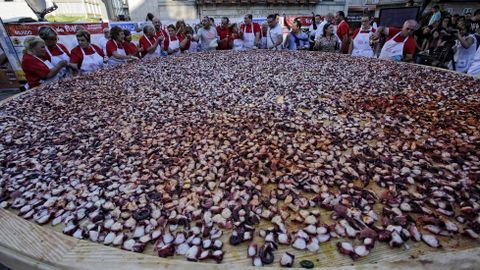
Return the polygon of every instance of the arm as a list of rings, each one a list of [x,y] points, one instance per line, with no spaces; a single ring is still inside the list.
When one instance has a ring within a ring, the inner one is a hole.
[[[155,40],[154,44],[147,49],[146,50],[147,53],[150,54],[154,53],[159,45],[160,42],[163,41],[163,36],[160,37]]]
[[[348,54],[350,54],[351,56],[353,49],[353,42],[350,42],[348,50]]]
[[[473,40],[471,36],[469,36],[465,38],[461,36],[459,32],[457,32],[457,38],[462,46],[463,47],[466,49],[470,48],[473,44]]]
[[[254,45],[258,47],[259,47],[260,43],[260,38],[261,40],[260,33],[261,32],[257,32],[255,35],[255,43]]]
[[[286,48],[290,49],[289,46],[289,42],[288,42],[290,38],[291,34],[290,32],[289,32],[286,37],[285,41],[283,41],[283,45],[285,49]]]
[[[63,61],[58,62],[56,66],[50,70],[50,72],[46,75],[46,79],[48,79],[52,78],[57,75],[60,70],[64,67],[68,65],[68,64],[65,60],[61,60]]]
[[[180,42],[180,47],[183,51],[184,50],[188,43],[191,38],[192,37],[188,34],[183,40],[184,41]]]

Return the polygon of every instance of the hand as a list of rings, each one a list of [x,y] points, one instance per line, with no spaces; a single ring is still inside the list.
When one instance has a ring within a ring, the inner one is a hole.
[[[105,63],[107,63],[109,59],[107,56],[104,56],[103,61]]]
[[[258,47],[257,46],[253,46],[252,49],[258,49]]]
[[[68,67],[72,69],[73,71],[77,71],[78,70],[78,66],[75,64],[68,64]]]
[[[157,40],[162,41],[164,40],[164,38],[163,34],[159,36]]]
[[[64,67],[68,65],[68,62],[66,60],[62,60],[56,64],[58,65],[56,66],[63,67]]]
[[[129,55],[129,60],[134,61],[134,60],[138,60],[139,58],[135,56],[131,55],[130,57]]]
[[[192,35],[190,34],[188,34],[186,35],[187,39],[192,39]]]

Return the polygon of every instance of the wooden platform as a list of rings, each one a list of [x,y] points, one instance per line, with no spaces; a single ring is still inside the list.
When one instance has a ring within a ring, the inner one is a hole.
[[[52,269],[113,269],[117,270],[128,269],[179,269],[183,270],[192,269],[198,270],[209,269],[257,269],[249,265],[249,261],[246,257],[235,259],[228,255],[222,264],[189,262],[181,259],[163,259],[155,256],[144,254],[139,254],[101,245],[67,236],[53,230],[50,225],[39,226],[21,218],[6,210],[0,208],[0,262],[5,265],[15,270]],[[414,258],[402,249],[394,249],[378,246],[371,255],[364,259],[379,261],[376,263],[357,261],[354,266],[350,258],[331,251],[324,244],[316,257],[328,256],[320,265],[331,265],[320,269],[469,269],[480,269],[480,249],[478,241],[473,241],[478,247],[452,252],[448,246],[445,250],[426,251]],[[276,260],[270,269],[279,269],[278,264],[279,256],[276,256]],[[350,265],[336,266],[341,264],[349,261]],[[413,248],[409,250],[418,253],[418,248]],[[246,255],[246,244],[242,249]],[[422,247],[426,245],[419,243]]]

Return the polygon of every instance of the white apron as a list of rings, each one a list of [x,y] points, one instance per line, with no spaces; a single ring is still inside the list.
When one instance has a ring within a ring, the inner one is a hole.
[[[118,64],[126,63],[128,61],[125,59],[119,59],[115,58],[112,54],[112,57],[109,58],[108,63],[109,65],[114,66]],[[117,48],[116,52],[121,55],[127,56],[126,55],[126,53],[124,49],[120,49],[116,41],[112,39],[112,40],[115,44]]]
[[[179,49],[178,51],[173,54],[176,55],[177,55],[177,56],[181,54],[180,47],[180,43],[178,39],[178,37],[176,40],[172,41],[169,35],[168,39],[169,37],[169,46],[168,46],[170,50],[172,50]]]
[[[45,46],[47,53],[50,56],[52,65],[55,66],[61,61],[66,60],[64,61],[70,62],[70,58],[66,52],[64,51],[63,51],[62,47],[61,47],[56,44],[55,46],[62,52],[62,54],[57,56],[53,56],[48,48],[48,46]],[[66,67],[63,67],[57,75],[61,78],[66,77],[68,72]]]
[[[398,32],[395,36],[385,43],[385,44],[382,49],[379,57],[380,59],[384,59],[396,61],[401,61],[403,58],[403,50],[405,43],[410,37],[405,38],[402,42],[397,42],[393,40],[402,32]]]
[[[49,60],[45,60],[45,61],[41,59],[34,55],[32,55],[40,61],[44,63],[47,66],[49,70],[52,70],[55,66]],[[43,84],[58,80],[61,78],[59,75],[60,72],[53,77],[49,79],[44,80],[40,80],[40,83]]]
[[[233,50],[238,51],[243,50],[245,45],[245,42],[241,39],[234,39],[233,42]]]
[[[83,48],[80,48],[82,52],[83,55],[83,59],[80,71],[83,73],[93,72],[103,67],[103,57],[96,52],[95,48],[91,47],[93,49],[94,53],[90,55],[86,55],[86,54]]]
[[[469,75],[476,76],[480,76],[480,47],[479,47],[476,52],[475,56],[471,65],[467,72]]]
[[[473,38],[474,41],[472,45],[467,49],[466,49],[462,46],[458,40],[455,42],[457,42],[456,47],[456,52],[454,56],[455,64],[455,69],[457,72],[466,73],[469,69],[475,57],[476,53],[476,40],[475,36],[471,35],[467,36]],[[449,64],[449,68],[451,69],[453,68],[451,64]]]
[[[263,37],[262,35],[261,40],[261,44],[260,44],[262,49],[266,49],[267,47],[267,37]]]
[[[370,37],[372,33],[371,28],[370,30],[369,28],[368,33],[360,33],[363,31],[359,31],[359,32],[353,41],[353,45],[352,56],[358,56],[369,57],[369,58],[373,57],[374,53],[370,45]]]
[[[251,32],[249,33],[246,32],[247,26],[245,23],[243,34],[243,47],[249,49],[253,48],[255,44],[255,39],[254,26],[252,22],[251,25]],[[234,41],[234,49],[235,47],[235,39]]]
[[[156,49],[153,53],[148,53],[143,57],[149,59],[147,58],[160,57],[162,55],[161,52],[161,47],[160,43],[159,43]],[[150,40],[145,34],[144,36],[149,44],[151,45],[149,46],[153,46],[153,42],[152,44]]]

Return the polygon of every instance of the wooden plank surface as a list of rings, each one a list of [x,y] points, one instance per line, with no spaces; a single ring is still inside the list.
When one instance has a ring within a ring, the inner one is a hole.
[[[210,261],[205,263],[196,263],[188,262],[182,257],[163,259],[155,255],[153,249],[150,244],[142,255],[70,237],[58,232],[62,228],[52,228],[49,224],[42,227],[21,218],[7,210],[0,209],[0,262],[16,270],[29,269],[113,269],[117,270],[128,269],[194,269],[198,270],[207,269],[225,269],[227,265],[230,270],[243,269],[256,269],[250,266],[250,259],[246,258],[246,244],[233,247],[227,244],[224,248],[226,253],[222,264],[215,264]],[[451,239],[438,237],[444,246],[440,251],[430,248],[423,243],[408,241],[408,249],[401,248],[393,249],[382,243],[378,243],[370,255],[354,262],[348,257],[340,255],[336,250],[335,241],[331,241],[321,244],[321,250],[314,254],[303,251],[296,251],[286,247],[281,247],[275,254],[275,261],[269,269],[277,269],[280,256],[285,250],[296,254],[295,267],[301,259],[308,259],[314,261],[315,265],[323,269],[470,269],[480,269],[480,241],[475,241],[461,237]],[[33,91],[27,91],[0,101],[0,105],[22,95]],[[227,241],[226,235],[222,240]]]
[[[7,210],[0,208],[0,261],[15,270],[32,269],[113,269],[117,270],[130,269],[179,269],[183,270],[192,269],[200,270],[207,269],[225,269],[227,264],[230,270],[243,269],[256,269],[249,266],[250,260],[245,257],[245,250],[240,258],[238,254],[227,256],[222,264],[189,262],[181,259],[165,259],[145,254],[139,254],[97,244],[88,241],[78,240],[55,231],[48,225],[42,227],[21,218]],[[427,249],[417,256],[413,256],[401,249],[395,249],[376,247],[373,254],[365,258],[367,261],[356,261],[354,265],[350,258],[341,255],[329,247],[333,243],[326,243],[315,256],[323,261],[321,269],[443,269],[480,269],[480,249],[478,241],[468,241],[478,247],[457,251],[450,247],[432,252]],[[276,260],[270,269],[277,269],[279,256],[276,256]],[[414,253],[419,251],[411,248]]]

